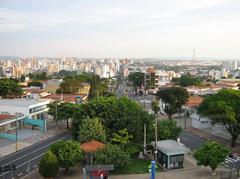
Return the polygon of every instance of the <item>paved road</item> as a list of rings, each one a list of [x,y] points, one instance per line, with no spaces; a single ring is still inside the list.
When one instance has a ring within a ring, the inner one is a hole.
[[[70,133],[69,132],[65,132],[65,133],[60,134],[47,139],[38,143],[37,143],[19,151],[4,157],[0,159],[0,166],[4,166],[14,164],[16,165],[16,170],[17,171],[0,173],[0,179],[10,179],[14,177],[15,178],[20,178],[28,174],[28,170],[32,171],[36,169],[41,158],[48,149],[50,145],[59,140],[67,140],[72,138]]]
[[[151,101],[153,100],[153,96],[152,95],[148,95],[140,97],[140,96],[134,94],[136,93],[132,92],[129,92],[130,91],[130,87],[125,84],[127,83],[123,82],[124,83],[120,84],[117,92],[117,96],[123,96],[127,94],[129,98],[138,102],[144,105],[145,109],[151,109]],[[183,143],[187,148],[196,150],[197,149],[206,141],[206,139],[202,137],[195,135],[192,134],[186,131],[183,131],[180,136],[181,143]],[[126,93],[126,89],[128,92],[129,93]],[[145,100],[145,104],[144,102]]]
[[[180,139],[181,143],[183,143],[187,148],[196,150],[197,149],[206,141],[208,140],[204,138],[196,135],[194,135],[186,131],[183,131],[180,135]]]

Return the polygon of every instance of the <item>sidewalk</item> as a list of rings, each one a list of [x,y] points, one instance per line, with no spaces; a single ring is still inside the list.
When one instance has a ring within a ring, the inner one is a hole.
[[[46,133],[43,133],[38,130],[33,130],[29,128],[25,128],[21,129],[18,130],[19,136],[25,136],[24,139],[18,141],[17,146],[18,150],[25,148],[36,143],[53,136],[57,134],[55,125],[56,126],[54,121],[52,121],[48,123],[48,128]],[[8,155],[12,153],[16,152],[16,142],[1,138],[0,141],[0,151],[1,157]],[[66,124],[64,123],[59,122],[58,127],[58,133],[62,133],[62,132],[66,131]]]
[[[185,170],[174,170],[166,172],[160,172],[156,173],[156,179],[219,179],[220,177],[220,172],[225,170],[219,167],[216,171],[217,175],[212,177],[210,168],[206,167],[194,167],[196,168]],[[56,178],[57,179],[83,179],[82,170],[82,168],[76,168],[71,168],[68,175],[62,169]],[[147,174],[140,174],[120,175],[111,175],[110,173],[110,178],[113,179],[149,179],[150,177],[150,173],[145,173]],[[38,171],[35,171],[29,176],[24,177],[23,179],[33,178],[38,179],[44,179],[39,175]]]
[[[219,166],[216,171],[217,175],[212,177],[211,172],[211,171],[209,167],[205,167],[197,166],[196,163],[195,159],[190,157],[191,156],[185,156],[184,164],[184,168],[182,169],[178,169],[165,171],[157,172],[156,175],[156,179],[208,179],[218,179],[220,178],[220,174],[221,172],[230,171],[223,166]],[[54,178],[59,179],[83,179],[82,166],[83,165],[79,165],[79,166],[71,168],[70,169],[68,174],[66,174],[64,169],[60,169],[58,175]],[[110,178],[113,179],[149,179],[150,177],[150,173],[140,174],[119,175],[115,175],[110,173]],[[42,179],[42,178],[38,172],[38,170],[37,170],[33,172],[28,176],[24,177],[23,179],[33,178],[38,179]]]
[[[226,139],[219,136],[214,135],[210,133],[196,128],[195,128],[192,127],[188,128],[185,130],[195,135],[201,136],[202,137],[208,140],[216,141],[226,146],[231,147],[231,141]],[[240,154],[240,144],[238,143],[237,143],[235,148],[233,150],[238,153]]]

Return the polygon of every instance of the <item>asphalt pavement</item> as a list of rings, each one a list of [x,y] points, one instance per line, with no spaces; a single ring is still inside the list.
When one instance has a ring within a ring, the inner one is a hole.
[[[197,148],[201,147],[202,144],[208,140],[200,136],[194,135],[186,131],[184,131],[180,134],[179,138],[180,137],[181,144],[182,143],[188,148],[194,150],[199,149]]]
[[[131,99],[136,101],[142,104],[144,104],[144,106],[147,110],[150,109],[151,109],[151,103],[142,103],[145,101],[150,101],[153,99],[152,95],[141,96],[141,98],[138,94],[137,96],[134,92],[130,92],[131,87],[127,86],[125,82],[123,82],[119,87],[117,91],[117,96],[122,96],[126,95]],[[182,143],[188,148],[192,150],[195,150],[199,148],[207,139],[204,138],[200,136],[192,134],[192,133],[185,131],[184,131],[179,135],[180,139],[181,143]],[[126,92],[127,89],[127,94]]]
[[[68,140],[72,138],[70,132],[65,132],[49,138],[32,145],[16,152],[4,157],[0,159],[0,166],[2,167],[11,165],[15,165],[16,166],[16,170],[11,172],[9,171],[0,173],[0,179],[5,179],[20,178],[24,176],[25,176],[32,171],[37,169],[42,156],[43,156],[45,152],[49,149],[50,145],[60,140]]]

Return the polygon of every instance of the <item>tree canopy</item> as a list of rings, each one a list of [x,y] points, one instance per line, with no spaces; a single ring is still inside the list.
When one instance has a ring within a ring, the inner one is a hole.
[[[214,123],[219,123],[223,124],[232,137],[232,142],[231,146],[234,147],[236,144],[236,140],[237,140],[240,133],[240,115],[239,111],[240,107],[240,91],[229,89],[225,89],[223,90],[222,90],[216,94],[209,96],[205,97],[201,105],[198,107],[198,113],[201,115],[209,117],[212,121]]]
[[[90,83],[90,88],[88,96],[89,101],[90,100],[97,97],[102,96],[114,96],[114,94],[109,92],[108,89],[108,87],[109,79],[104,78],[100,79],[101,78],[97,75],[92,75],[92,77]]]
[[[104,126],[102,124],[101,120],[97,118],[89,119],[91,118],[85,118],[81,123],[79,127],[79,136],[78,138],[81,143],[87,142],[92,140],[96,140],[101,142],[106,143],[106,132]]]
[[[191,86],[195,85],[193,86],[197,86],[201,85],[203,80],[201,78],[192,76],[190,75],[183,75],[179,78],[173,78],[172,81],[173,82],[177,85],[179,85],[183,87]]]
[[[120,168],[128,166],[131,162],[130,154],[129,153],[122,150],[123,149],[118,146],[119,145],[107,144],[105,148],[106,149],[101,150],[97,152],[93,155],[93,160],[94,164],[98,165],[109,164],[113,164],[115,168]]]
[[[130,143],[130,141],[133,137],[131,134],[130,136],[126,128],[123,129],[113,133],[113,137],[111,138],[111,142],[115,144],[117,144],[124,147],[125,146]]]
[[[151,133],[153,125],[152,124],[153,120],[153,116],[148,114],[143,108],[142,106],[126,97],[119,97],[121,98],[113,97],[98,97],[91,100],[87,103],[80,105],[78,111],[77,109],[74,116],[73,125],[73,133],[76,139],[79,133],[79,126],[83,120],[87,118],[87,117],[92,118],[100,118],[107,131],[107,137],[112,139],[114,131],[115,132],[125,128],[128,130],[129,134],[133,136],[133,142],[142,143],[143,139],[143,132],[144,122],[147,125],[149,133]],[[147,136],[151,138],[151,134]]]
[[[43,80],[47,80],[48,79],[47,74],[46,72],[38,72],[34,73],[31,73],[29,74],[29,78],[35,81]]]
[[[189,97],[189,95],[186,89],[179,87],[172,87],[170,88],[162,89],[158,91],[156,95],[157,97],[157,98],[161,99],[164,104],[163,107],[164,112],[168,115],[169,119],[171,119],[172,115],[178,112],[180,114],[182,111],[182,107],[187,101]]]
[[[13,98],[18,97],[22,95],[23,91],[16,81],[12,80],[14,79],[2,78],[4,79],[0,79],[0,96],[3,98]]]
[[[61,121],[66,121],[67,123],[67,128],[69,128],[69,118],[70,120],[73,116],[74,111],[77,109],[78,109],[78,104],[67,103],[63,103],[53,102],[54,103],[50,103],[48,106],[49,109],[48,112],[49,115],[53,116],[54,120]]]
[[[229,153],[229,150],[225,147],[216,142],[209,141],[205,143],[194,153],[194,157],[196,158],[198,166],[199,165],[209,166],[212,170],[213,174],[215,170],[220,163],[224,162],[224,161],[226,157]]]
[[[151,104],[152,111],[153,111],[155,115],[158,114],[159,110],[160,112],[159,101],[153,101]]]
[[[59,72],[54,75],[56,75],[61,78],[63,78],[69,76],[76,76],[77,74],[77,72],[75,71],[61,70]]]
[[[83,83],[90,83],[92,74],[89,74],[88,73],[80,75],[66,76],[63,81],[60,85],[60,87],[57,91],[57,93],[67,93],[65,94],[77,93],[80,87],[81,88],[83,85]]]
[[[162,120],[158,122],[158,138],[161,140],[171,139],[176,140],[180,133],[181,133],[182,129],[181,127],[178,127],[176,121],[170,120]]]
[[[43,84],[39,81],[31,81],[33,82],[28,82],[28,87],[34,86],[42,88],[43,86]]]
[[[67,173],[70,167],[74,167],[77,164],[82,160],[82,152],[80,148],[80,146],[78,142],[71,140],[67,140],[69,141],[59,141],[55,143],[50,146],[50,150],[55,154],[59,163],[60,167],[65,168],[65,169]]]
[[[84,84],[84,83],[88,83],[90,84],[90,88],[88,96],[89,101],[90,100],[96,97],[101,96],[113,96],[113,94],[108,92],[108,85],[109,79],[100,78],[99,75],[98,75],[91,73],[84,73],[80,75],[73,75],[65,76],[64,81],[60,84],[60,88],[57,91],[57,93],[65,93],[69,94],[73,93],[77,93],[79,90]]]
[[[134,87],[141,87],[144,83],[144,73],[140,72],[134,72],[136,73],[132,73],[128,75],[128,80],[131,81]]]
[[[39,172],[41,175],[42,176],[47,178],[51,178],[56,176],[59,170],[59,166],[57,158],[51,151],[48,151],[48,152],[44,154],[39,164]]]

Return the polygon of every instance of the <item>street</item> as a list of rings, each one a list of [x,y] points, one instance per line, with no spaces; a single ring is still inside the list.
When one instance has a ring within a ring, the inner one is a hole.
[[[133,92],[129,92],[131,88],[128,85],[127,87],[125,80],[119,87],[117,92],[117,96],[122,96],[127,95],[130,99],[134,100],[139,103],[143,105],[146,110],[149,111],[151,108],[151,102],[154,98],[153,99],[153,95],[145,95],[141,96],[137,95]],[[206,140],[206,139],[197,135],[192,134],[184,130],[182,130],[184,131],[179,135],[181,143],[182,143],[188,148],[192,150],[195,150],[199,148]],[[128,91],[126,94],[126,90]]]
[[[72,138],[71,134],[69,132],[65,132],[52,137],[35,144],[23,149],[4,157],[0,159],[0,166],[2,167],[13,164],[16,165],[16,171],[11,171],[13,172],[8,171],[6,172],[0,173],[0,179],[9,179],[14,177],[15,178],[20,178],[24,176],[25,176],[32,171],[37,169],[38,167],[39,162],[46,151],[47,151],[51,144],[52,144],[59,140],[67,140]]]
[[[198,148],[207,140],[202,137],[195,135],[192,134],[186,131],[184,131],[180,134],[179,138],[180,137],[181,144],[182,143],[188,148],[194,150],[198,149]]]

